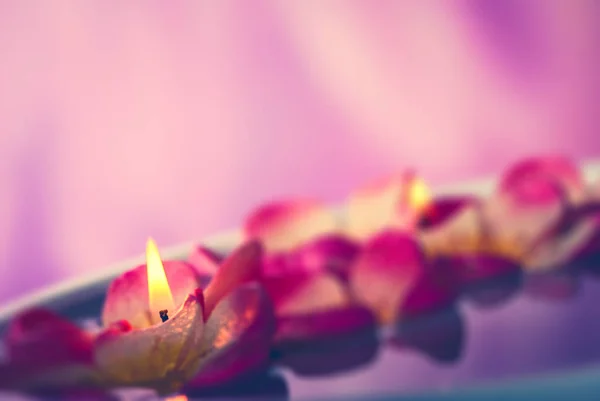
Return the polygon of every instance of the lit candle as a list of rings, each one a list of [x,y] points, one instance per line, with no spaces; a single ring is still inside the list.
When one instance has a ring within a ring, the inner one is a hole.
[[[156,244],[154,240],[150,238],[147,242],[146,251],[146,265],[147,271],[148,289],[150,320],[154,324],[167,321],[169,311],[173,312],[175,309],[175,305],[160,255]]]

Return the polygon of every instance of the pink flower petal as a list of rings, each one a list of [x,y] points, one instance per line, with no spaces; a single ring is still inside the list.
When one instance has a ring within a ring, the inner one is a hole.
[[[461,317],[455,309],[451,308],[443,311],[435,315],[429,315],[425,317],[408,321],[404,321],[397,325],[395,333],[390,342],[391,345],[397,348],[405,348],[417,350],[429,356],[433,359],[439,362],[453,362],[459,359],[462,353],[464,342],[464,324]]]
[[[208,317],[219,301],[238,286],[251,281],[259,281],[262,275],[261,271],[262,267],[263,248],[258,241],[248,241],[237,248],[226,258],[216,272],[214,277],[204,291],[205,297],[205,312]]]
[[[583,259],[595,254],[600,250],[600,204],[588,204],[569,208],[555,224],[551,226],[533,243],[529,252],[524,259],[523,264],[527,270],[546,270],[557,267],[565,266],[575,261]]]
[[[181,307],[168,321],[142,329],[119,332],[113,328],[97,336],[95,344],[95,361],[103,382],[113,387],[119,386],[150,387],[164,394],[177,390],[194,375],[197,370],[203,352],[202,343],[204,328],[202,291],[198,290],[188,296]]]
[[[187,385],[191,387],[214,386],[239,377],[249,372],[264,366],[268,360],[272,338],[275,331],[275,318],[271,301],[260,285],[256,283],[250,283],[239,286],[217,304],[206,324],[203,346],[204,357],[194,379]]]
[[[284,344],[297,343],[308,341],[322,340],[328,338],[336,338],[339,336],[358,331],[362,329],[374,326],[376,322],[375,318],[371,311],[361,306],[345,306],[331,309],[306,313],[283,316],[278,318],[277,327],[277,333],[275,337],[275,342],[280,345]]]
[[[436,225],[432,228],[426,229],[420,233],[420,241],[429,257],[460,254],[469,254],[478,252],[485,246],[485,233],[483,219],[480,202],[474,202],[467,204],[450,217],[445,220],[443,224]]]
[[[427,207],[422,211],[418,225],[421,230],[425,230],[440,226],[453,217],[466,206],[475,205],[479,202],[479,199],[471,196],[448,196],[433,199]]]
[[[219,266],[221,259],[218,255],[209,249],[202,246],[196,246],[189,255],[188,259],[188,263],[189,263],[196,268],[200,275],[205,276],[211,276],[215,274]]]
[[[147,269],[145,264],[124,273],[113,280],[108,289],[102,313],[103,326],[107,326],[116,321],[127,320],[134,328],[143,328],[151,325],[148,314],[149,305],[148,292]],[[176,307],[180,306],[191,292],[192,294],[195,289],[201,287],[202,278],[190,263],[179,261],[164,261],[163,265]]]
[[[377,235],[366,243],[357,258],[350,271],[349,282],[353,294],[359,302],[369,307],[378,317],[381,322],[390,322],[397,317],[408,294],[425,272],[424,259],[420,248],[413,238],[401,232],[393,231],[386,231]]]
[[[456,299],[459,293],[455,278],[451,275],[451,271],[442,272],[431,269],[426,269],[423,274],[419,275],[417,279],[400,304],[399,313],[402,319],[409,319],[446,308],[452,305]]]
[[[547,272],[534,274],[530,274],[525,277],[524,290],[527,294],[535,298],[550,300],[563,300],[572,298],[577,295],[580,288],[580,281],[578,276],[571,271],[558,271],[554,272]]]
[[[342,236],[336,235],[330,235],[318,238],[290,252],[285,252],[270,255],[265,259],[263,270],[266,275],[271,275],[319,272],[328,271],[333,273],[340,278],[346,278],[349,267],[358,253],[359,247],[356,243]]]
[[[338,227],[336,219],[326,207],[317,201],[307,200],[296,200],[284,202],[276,202],[264,205],[252,213],[245,222],[244,231],[247,238],[260,240],[270,254],[272,252],[289,251],[316,237],[337,231]]]
[[[430,200],[428,191],[422,180],[415,176],[414,172],[408,171],[372,183],[356,191],[347,201],[346,232],[351,238],[362,241],[385,229],[395,228],[411,230],[415,228],[422,210],[426,207]]]
[[[348,306],[350,302],[350,298],[341,282],[332,275],[324,273],[315,273],[311,274],[301,273],[296,274],[288,274],[277,276],[272,276],[264,277],[262,282],[265,287],[274,304],[277,317],[295,315],[301,315],[314,313]]]
[[[5,337],[5,342],[10,363],[21,365],[33,365],[42,368],[69,363],[89,364],[93,363],[93,341],[89,335],[67,320],[48,310],[40,309],[31,309],[20,314],[12,320]]]
[[[291,369],[298,375],[307,377],[337,374],[349,371],[368,364],[376,358],[379,348],[379,341],[375,328],[368,328],[363,330],[341,333],[333,337],[308,339],[304,338],[301,342],[285,345],[279,345],[276,351],[277,359],[277,364]]]
[[[519,187],[527,182],[548,181],[556,182],[559,186],[565,190],[567,197],[571,202],[576,203],[583,199],[585,190],[585,185],[581,174],[576,164],[567,158],[560,156],[542,156],[523,160],[516,164],[505,173],[500,182],[499,188],[500,192],[513,192],[515,188]],[[539,196],[543,195],[543,192],[538,192]]]
[[[92,380],[93,348],[93,342],[92,337],[68,321],[50,311],[39,309],[33,309],[24,312],[14,318],[9,326],[6,334],[5,341],[8,363],[5,367],[7,372],[0,375],[0,388],[8,388],[29,390],[84,385]]]
[[[498,193],[486,201],[483,210],[483,218],[485,223],[488,251],[494,254],[504,256],[523,263],[534,245],[545,232],[559,222],[568,205],[563,189],[556,182],[542,176],[532,176],[518,180],[514,179],[510,181],[514,186],[504,185]],[[535,269],[534,265],[527,268]]]

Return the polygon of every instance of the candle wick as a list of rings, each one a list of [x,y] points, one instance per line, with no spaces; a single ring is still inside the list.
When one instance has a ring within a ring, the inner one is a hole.
[[[166,322],[168,319],[169,321],[168,310],[164,309],[166,310],[161,310],[159,313],[160,317],[162,321],[162,322]]]

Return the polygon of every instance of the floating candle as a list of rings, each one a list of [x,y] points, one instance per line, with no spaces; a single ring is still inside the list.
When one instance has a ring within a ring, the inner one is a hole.
[[[213,385],[233,378],[267,359],[275,325],[271,303],[260,285],[251,279],[257,276],[255,270],[260,260],[260,246],[255,243],[244,244],[227,259],[204,292],[199,286],[202,277],[193,266],[185,262],[173,261],[162,262],[155,243],[149,239],[147,246],[147,263],[124,273],[113,281],[108,290],[102,318],[105,327],[98,332],[85,331],[52,312],[43,310],[28,310],[16,316],[9,327],[6,342],[9,361],[6,368],[15,373],[10,378],[0,377],[0,388],[13,388],[27,390],[89,388],[110,389],[116,387],[149,387],[165,395],[186,386]]]

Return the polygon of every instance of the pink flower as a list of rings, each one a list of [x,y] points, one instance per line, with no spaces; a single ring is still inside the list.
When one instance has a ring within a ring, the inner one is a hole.
[[[175,308],[166,322],[157,324],[150,306],[146,265],[139,266],[117,277],[110,285],[102,314],[103,328],[98,332],[85,331],[52,312],[44,310],[28,310],[15,317],[9,328],[6,343],[9,359],[7,369],[12,375],[1,377],[1,387],[29,390],[40,389],[138,387],[150,387],[161,393],[168,393],[186,386],[215,385],[266,363],[275,326],[271,303],[259,284],[261,248],[256,242],[250,242],[240,247],[224,261],[204,292],[199,288],[203,277],[192,265],[185,262],[169,261],[164,263],[164,269],[171,290]]]

